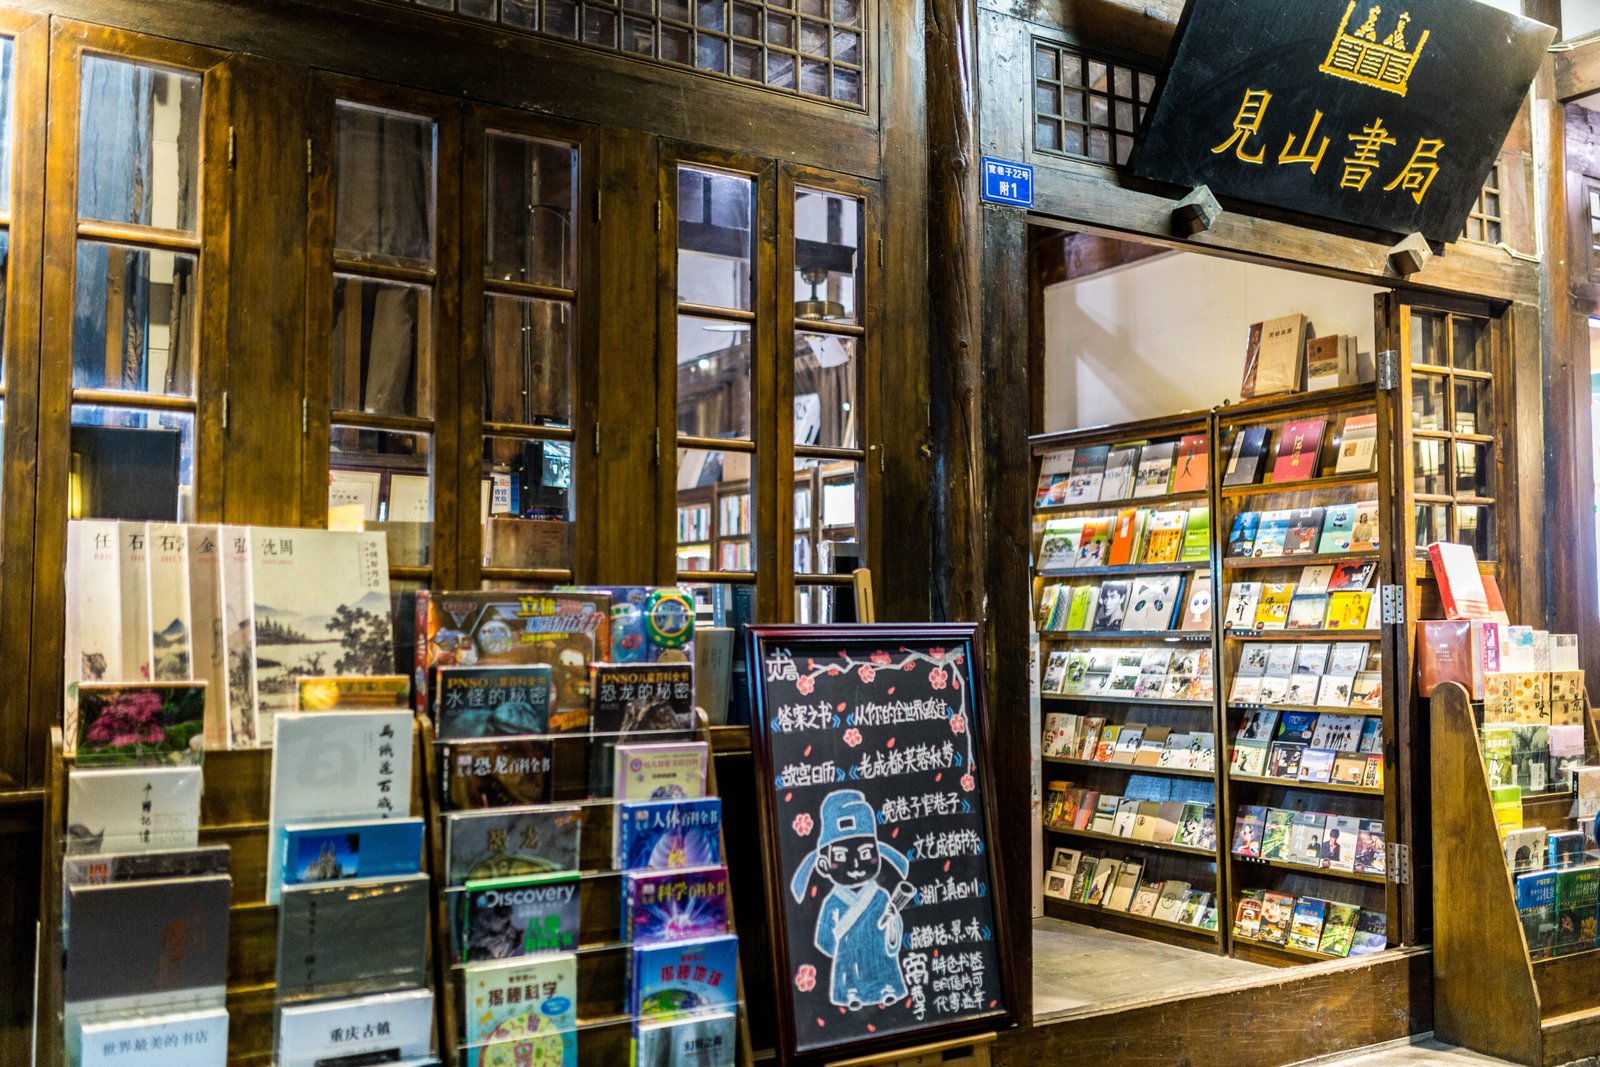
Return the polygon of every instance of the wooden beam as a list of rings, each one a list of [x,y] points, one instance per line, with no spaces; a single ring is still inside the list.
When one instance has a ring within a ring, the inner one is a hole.
[[[1600,91],[1600,38],[1583,40],[1571,47],[1564,47],[1552,52],[1553,82],[1553,94],[1558,101],[1565,103]]]

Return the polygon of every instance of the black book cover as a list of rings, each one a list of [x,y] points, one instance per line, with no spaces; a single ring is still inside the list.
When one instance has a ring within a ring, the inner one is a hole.
[[[282,997],[345,996],[411,988],[426,984],[429,892],[429,876],[419,874],[393,879],[371,879],[321,885],[285,886],[280,904],[277,982],[278,992]]]
[[[591,743],[589,747],[589,786],[592,797],[613,796],[614,750],[621,734],[646,734],[644,741],[684,740],[695,725],[693,665],[686,663],[654,663],[650,664],[594,664],[591,668]]]
[[[75,1002],[225,986],[227,978],[229,912],[232,879],[223,874],[199,878],[171,879],[68,887],[66,894],[67,953],[64,999]]]

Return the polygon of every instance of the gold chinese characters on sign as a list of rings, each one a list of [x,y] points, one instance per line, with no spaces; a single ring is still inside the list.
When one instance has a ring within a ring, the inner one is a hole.
[[[1429,33],[1424,29],[1413,52],[1406,49],[1405,33],[1411,17],[1409,11],[1400,14],[1391,32],[1380,41],[1378,37],[1378,21],[1383,9],[1377,5],[1370,6],[1363,24],[1353,32],[1347,32],[1357,0],[1350,0],[1326,58],[1319,68],[1321,72],[1403,96],[1407,93],[1409,78],[1427,42]]]

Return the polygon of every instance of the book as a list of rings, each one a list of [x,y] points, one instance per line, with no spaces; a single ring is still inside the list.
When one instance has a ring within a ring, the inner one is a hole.
[[[1521,872],[1543,868],[1547,853],[1546,832],[1542,826],[1508,831],[1502,843],[1508,866],[1513,872]]]
[[[1375,466],[1377,443],[1377,417],[1375,413],[1347,416],[1342,424],[1334,474],[1371,472]]]
[[[1136,631],[1162,631],[1171,629],[1176,615],[1181,610],[1182,602],[1180,596],[1183,584],[1183,576],[1174,574],[1139,577],[1132,580],[1128,611],[1123,619],[1122,629]]]
[[[1083,525],[1075,567],[1080,568],[1106,566],[1110,556],[1113,518],[1085,518]]]
[[[440,765],[441,802],[450,810],[503,807],[550,802],[553,795],[552,740],[547,738],[493,738],[457,741],[440,745]]]
[[[252,696],[260,737],[271,738],[274,717],[294,711],[297,676],[336,674],[377,675],[393,671],[395,650],[388,576],[387,540],[383,533],[261,527],[247,527],[253,657]]]
[[[1301,897],[1295,902],[1288,944],[1292,947],[1306,951],[1314,952],[1319,950],[1324,925],[1327,902],[1315,898]]]
[[[1206,488],[1209,474],[1209,444],[1205,433],[1182,436],[1178,444],[1170,491],[1175,494],[1201,491]]]
[[[1292,814],[1288,844],[1282,857],[1284,861],[1310,866],[1320,866],[1327,818],[1324,813],[1297,811]]]
[[[1128,608],[1132,582],[1128,580],[1109,580],[1101,584],[1094,604],[1092,618],[1087,619],[1082,627],[1072,627],[1069,620],[1069,628],[1086,628],[1098,631],[1108,631],[1122,628]],[[1087,595],[1084,606],[1087,612]]]
[[[621,803],[617,811],[617,845],[613,860],[617,870],[632,870],[714,865],[723,862],[721,843],[721,799],[716,796],[687,800],[635,801]]]
[[[193,645],[189,582],[188,527],[177,523],[153,522],[146,524],[146,571],[148,623],[151,645],[151,680],[171,682],[191,680]]]
[[[276,717],[276,742],[272,755],[269,800],[269,817],[267,903],[277,903],[284,866],[282,825],[332,819],[384,819],[409,816],[412,775],[413,714],[405,711],[382,712],[349,712],[279,713]]]
[[[1274,742],[1269,749],[1264,776],[1298,781],[1301,758],[1307,746],[1294,743]]]
[[[393,878],[370,878],[322,884],[284,886],[279,904],[277,986],[284,998],[350,996],[382,989],[398,989],[422,986],[428,982],[428,910],[430,906],[429,877],[421,873]]]
[[[1160,900],[1165,883],[1146,880],[1140,882],[1135,891],[1133,899],[1128,909],[1130,914],[1148,917],[1153,917]]]
[[[622,893],[620,930],[622,938],[640,944],[727,933],[729,899],[726,866],[715,865],[659,871],[633,871],[625,874]]]
[[[1360,820],[1354,817],[1329,815],[1327,818],[1319,865],[1335,870],[1353,871],[1360,830]]]
[[[1593,868],[1561,869],[1557,874],[1557,928],[1554,949],[1555,955],[1563,955],[1592,948],[1596,943],[1597,927],[1596,907],[1600,899],[1600,870]]]
[[[1329,593],[1366,590],[1376,572],[1376,562],[1347,562],[1335,565],[1328,581],[1328,589]]]
[[[1304,508],[1291,511],[1289,527],[1286,536],[1284,550],[1286,555],[1315,554],[1319,549],[1319,541],[1324,523],[1325,509],[1321,507]]]
[[[645,800],[695,798],[705,795],[708,746],[704,741],[648,743],[620,743],[616,746],[614,776],[616,798],[624,800]]]
[[[1247,557],[1253,555],[1254,544],[1259,530],[1261,513],[1253,511],[1242,511],[1235,515],[1229,534],[1226,554],[1230,557]]]
[[[1103,906],[1108,910],[1119,911],[1127,911],[1131,905],[1138,886],[1143,867],[1142,863],[1135,861],[1124,861],[1117,875],[1111,891]]]
[[[690,663],[628,664],[598,663],[591,665],[590,696],[589,788],[592,797],[603,798],[613,795],[614,748],[619,737],[634,734],[648,734],[645,740],[663,741],[688,738],[695,725],[693,667]]]
[[[1321,337],[1309,337],[1306,342],[1306,387],[1309,392],[1337,388],[1345,382],[1342,372],[1342,360],[1343,338],[1338,335],[1329,335]]]
[[[126,1008],[170,1006],[173,994],[194,991],[213,991],[220,996],[227,979],[230,879],[227,875],[158,879],[96,885],[66,886],[64,905],[66,962],[62,992],[70,1010],[91,1002],[116,1001]]]
[[[1051,450],[1041,457],[1040,472],[1036,490],[1035,507],[1040,508],[1065,504],[1074,454],[1074,448]]]
[[[1291,857],[1290,852],[1294,813],[1283,809],[1267,808],[1263,822],[1262,839],[1260,858],[1267,860],[1289,861]]]
[[[1259,806],[1241,806],[1236,814],[1234,833],[1231,849],[1233,854],[1245,857],[1256,858],[1261,856],[1262,842],[1267,809]]]
[[[1261,926],[1257,936],[1259,940],[1272,944],[1284,945],[1288,943],[1292,927],[1295,899],[1292,895],[1269,891],[1264,894],[1262,905]]]
[[[1283,555],[1293,512],[1288,510],[1271,510],[1261,514],[1252,552],[1253,556],[1259,558],[1279,557]]]
[[[1084,524],[1081,519],[1052,520],[1047,522],[1039,547],[1037,570],[1042,574],[1057,574],[1075,567]]]
[[[575,806],[555,807],[538,806],[451,813],[445,816],[445,880],[451,886],[492,879],[578,870],[579,864],[579,837],[582,821],[581,809]]]
[[[1262,592],[1262,582],[1234,582],[1229,586],[1227,608],[1224,620],[1224,627],[1229,630],[1253,630]]]
[[[467,1048],[465,1058],[468,1067],[483,1067],[522,1060],[555,1064],[577,1064],[577,957],[570,953],[469,963],[462,970],[463,1021]]]
[[[77,1042],[82,1052],[74,1062],[80,1067],[226,1067],[229,1018],[227,1010],[221,1006],[209,1009],[127,1017],[84,1023]]]
[[[1079,448],[1075,452],[1066,498],[1066,503],[1080,503],[1098,501],[1110,450],[1109,446],[1102,445]]]
[[[1119,501],[1133,496],[1135,474],[1139,461],[1140,445],[1134,444],[1111,447],[1107,453],[1105,469],[1098,499],[1102,501]]]
[[[1198,562],[1206,560],[1209,556],[1210,540],[1210,509],[1205,506],[1195,506],[1188,511],[1183,534],[1179,560],[1183,562]]]
[[[1427,548],[1433,574],[1437,581],[1443,608],[1448,619],[1486,619],[1490,617],[1486,594],[1474,551],[1470,546],[1443,542],[1432,542]]]
[[[737,1060],[737,1012],[726,1011],[638,1021],[633,1031],[630,1058],[630,1067],[735,1067]]]
[[[1328,594],[1294,592],[1291,597],[1285,620],[1285,628],[1292,630],[1316,630],[1322,628],[1326,615],[1328,600]],[[1310,703],[1310,700],[1292,702],[1303,703]],[[1271,629],[1276,627],[1263,626],[1262,629]]]
[[[1336,592],[1329,594],[1325,627],[1330,630],[1358,630],[1366,628],[1367,619],[1373,598],[1372,590]]]
[[[458,960],[469,963],[569,951],[577,947],[581,900],[579,876],[575,871],[468,881],[453,897],[455,934],[454,945]]]
[[[1279,433],[1279,446],[1273,470],[1273,483],[1313,479],[1317,476],[1322,438],[1327,421],[1321,417],[1287,423]]]
[[[1353,868],[1356,873],[1382,874],[1386,873],[1386,842],[1382,820],[1364,820],[1360,822]]]
[[[150,851],[68,856],[63,860],[63,885],[103,885],[111,883],[228,874],[230,869],[230,849],[225,844],[187,849],[167,849]]]
[[[1212,624],[1212,615],[1213,593],[1212,580],[1209,575],[1199,575],[1190,583],[1179,629],[1186,631],[1210,631]]]
[[[1546,866],[1558,869],[1585,862],[1586,840],[1584,830],[1579,830],[1551,831],[1547,833]]]
[[[1233,932],[1236,937],[1253,940],[1258,937],[1261,923],[1263,902],[1261,890],[1246,890],[1242,894],[1236,909]]]
[[[222,750],[228,745],[227,702],[228,678],[222,612],[221,546],[218,527],[209,525],[190,525],[187,547],[192,680],[208,686],[207,715],[204,733],[205,745],[210,750]]]
[[[155,767],[73,768],[68,774],[66,854],[70,856],[104,853],[195,848],[198,842],[202,777],[199,765]]]
[[[122,662],[120,672],[106,680],[150,681],[154,678],[152,637],[150,629],[148,564],[148,525],[142,522],[119,522],[117,526],[119,551],[118,579],[120,588]]]
[[[1095,866],[1082,902],[1091,906],[1103,906],[1120,871],[1121,861],[1103,857]]]
[[[1185,527],[1188,513],[1183,510],[1155,511],[1149,519],[1143,564],[1157,564],[1177,562],[1182,552]]]
[[[661,1019],[714,1011],[733,1010],[737,1004],[738,937],[725,934],[633,946],[629,954],[628,1011],[638,1019]]]
[[[422,818],[410,819],[346,821],[286,824],[282,827],[284,866],[281,876],[284,886],[348,880],[360,877],[385,877],[417,873],[421,870],[424,824]]]
[[[1136,498],[1147,498],[1167,495],[1173,479],[1174,460],[1179,446],[1178,442],[1169,441],[1147,444],[1142,448],[1132,494]]]
[[[1360,910],[1356,905],[1330,901],[1325,906],[1321,937],[1314,950],[1326,955],[1344,958],[1350,954]]]
[[[132,685],[85,682],[78,684],[76,756],[79,765],[148,765],[181,763],[197,758],[202,747],[207,716],[207,685],[203,682],[169,682]]]
[[[1268,440],[1268,430],[1264,427],[1248,427],[1240,430],[1235,436],[1228,464],[1224,472],[1222,484],[1226,486],[1247,485],[1257,483],[1261,477]]]
[[[65,566],[66,622],[63,636],[65,695],[63,740],[69,745],[79,736],[76,718],[78,684],[123,678],[120,560],[118,523],[105,520],[73,520],[68,522]]]
[[[492,665],[488,666],[448,666],[437,669],[435,685],[436,703],[434,719],[439,740],[501,736],[540,735],[549,731],[552,672],[548,665]]]
[[[227,734],[229,747],[250,747],[262,739],[255,703],[255,646],[249,527],[221,525],[218,529],[221,584],[222,629],[227,680],[226,693]]]
[[[1560,872],[1550,870],[1519,873],[1514,876],[1514,891],[1515,903],[1523,929],[1530,957],[1536,959],[1550,955],[1554,949],[1558,927],[1558,891]]]
[[[1254,358],[1247,354],[1247,364],[1240,395],[1243,399],[1293,392],[1301,388],[1304,376],[1304,360],[1308,323],[1304,314],[1294,313],[1253,324],[1250,333]]]
[[[1316,552],[1325,554],[1347,552],[1351,550],[1352,534],[1356,508],[1354,504],[1336,504],[1325,507],[1321,534],[1318,540]]]
[[[1387,947],[1387,916],[1381,912],[1362,909],[1358,915],[1349,955],[1353,957],[1384,951]]]
[[[1133,563],[1138,557],[1138,550],[1141,544],[1147,514],[1144,510],[1130,508],[1119,511],[1113,523],[1111,543],[1107,558],[1108,565],[1121,566]]]
[[[412,989],[311,1003],[283,1005],[279,1019],[276,1062],[282,1067],[319,1067],[330,1064],[389,1063],[428,1064],[432,1049],[434,1002],[430,989]]]
[[[1290,605],[1293,597],[1294,587],[1293,583],[1262,583],[1260,599],[1257,606],[1253,627],[1258,630],[1283,630],[1287,627]]]
[[[405,710],[411,706],[410,678],[404,675],[376,675],[372,676],[303,676],[295,678],[296,692],[294,710],[298,712],[341,710]]]
[[[1298,780],[1303,782],[1322,783],[1330,782],[1337,753],[1331,749],[1313,747],[1309,746],[1302,751],[1298,771]]]
[[[1376,551],[1381,547],[1380,538],[1381,523],[1379,507],[1377,501],[1362,501],[1355,504],[1355,515],[1352,525],[1350,551]]]

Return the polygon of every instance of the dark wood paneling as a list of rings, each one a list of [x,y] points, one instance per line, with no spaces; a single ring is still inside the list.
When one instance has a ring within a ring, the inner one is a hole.
[[[39,913],[39,877],[43,819],[41,797],[37,792],[0,797],[0,1064],[24,1064],[29,1063],[34,982],[34,955]]]

